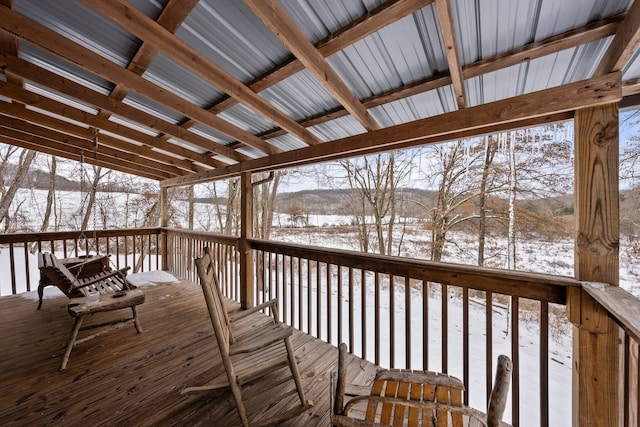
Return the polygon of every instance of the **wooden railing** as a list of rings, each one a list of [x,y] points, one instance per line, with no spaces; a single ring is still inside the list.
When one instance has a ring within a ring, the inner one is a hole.
[[[437,370],[460,377],[465,385],[464,403],[483,409],[491,389],[495,361],[500,353],[510,355],[514,366],[509,410],[504,419],[514,425],[569,425],[571,421],[571,353],[563,360],[553,345],[558,333],[570,341],[572,328],[565,315],[568,287],[581,287],[606,309],[609,315],[620,327],[624,376],[621,385],[625,427],[638,425],[640,411],[638,355],[640,328],[637,314],[640,310],[640,301],[618,287],[580,282],[568,277],[510,271],[365,254],[354,252],[252,239],[248,242],[254,253],[254,305],[278,296],[280,319],[309,334],[333,344],[347,342],[350,352],[384,367]],[[61,256],[77,256],[88,250],[112,254],[111,260],[119,267],[138,265],[142,270],[166,268],[180,278],[196,281],[193,262],[206,245],[212,249],[220,269],[221,286],[226,297],[240,301],[238,238],[185,230],[152,228],[139,230],[110,230],[86,233],[89,240],[80,239],[77,232],[0,235],[0,245],[8,261],[1,267],[10,269],[12,293],[21,292],[18,283],[23,280],[28,291],[36,288],[38,277],[30,249],[54,251]],[[558,415],[557,407],[564,408],[565,413]]]
[[[281,319],[294,327],[333,344],[347,342],[350,352],[384,367],[436,370],[460,377],[466,386],[465,403],[482,409],[491,390],[495,361],[500,353],[509,354],[514,364],[509,420],[515,425],[523,425],[547,425],[568,425],[571,421],[571,359],[552,362],[566,364],[561,381],[568,385],[569,392],[551,389],[558,375],[550,366],[550,341],[557,328],[563,329],[570,346],[571,327],[565,316],[566,288],[581,285],[572,278],[539,274],[525,273],[363,254],[354,252],[256,240],[250,240],[256,259],[256,303],[275,297],[280,299]],[[550,401],[549,396],[562,396],[563,401]],[[522,351],[533,345],[539,347],[534,351]],[[560,419],[557,410],[564,411],[565,419]]]
[[[220,270],[219,276],[220,284],[226,297],[239,301],[240,290],[239,271],[239,256],[237,250],[238,238],[225,236],[218,234],[202,232],[196,232],[185,230],[168,228],[166,232],[167,240],[167,269],[179,278],[197,282],[195,270],[194,258],[202,256],[204,246],[208,246],[212,250]]]
[[[625,427],[640,426],[640,380],[639,357],[640,331],[640,300],[618,286],[614,286],[600,283],[582,283],[582,288],[607,310],[609,317],[615,321],[620,328],[620,332],[623,337],[621,340],[623,348],[622,357],[623,384],[622,391],[623,413],[621,418]]]
[[[0,295],[15,294],[30,291],[37,289],[39,278],[38,268],[35,253],[42,251],[54,252],[59,258],[75,257],[89,253],[111,254],[110,261],[117,268],[131,267],[134,272],[158,269],[161,264],[159,238],[161,231],[160,227],[143,229],[111,230],[87,231],[81,234],[77,231],[9,234],[0,235],[0,264],[2,285]]]

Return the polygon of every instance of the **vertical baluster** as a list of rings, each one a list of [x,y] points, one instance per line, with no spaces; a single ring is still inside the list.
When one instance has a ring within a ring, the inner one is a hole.
[[[28,250],[29,245],[28,242],[25,242],[24,247],[24,257],[26,285],[26,290],[27,292],[31,291],[30,280],[29,258],[29,248]]]
[[[442,342],[441,355],[442,365],[441,369],[443,373],[448,373],[448,288],[446,284],[441,284],[441,292],[442,316],[441,320],[442,338]]]
[[[120,260],[119,241],[119,236],[115,236],[116,252],[116,267],[119,271],[120,267]]]
[[[429,300],[429,282],[425,276],[422,280],[422,344],[423,361],[422,370],[429,370]]]
[[[623,418],[624,426],[627,427],[631,425],[630,414],[630,407],[631,403],[630,398],[630,385],[631,387],[630,378],[631,373],[630,370],[630,364],[632,360],[631,353],[630,343],[630,339],[629,335],[625,331],[624,336],[624,371],[623,380],[624,384],[623,389]],[[637,415],[640,416],[640,413]]]
[[[349,347],[352,353],[355,353],[354,332],[354,312],[355,308],[354,301],[354,289],[353,283],[354,279],[353,268],[349,266],[348,271],[348,288],[349,296],[348,300],[349,336]]]
[[[332,308],[331,299],[332,301],[331,293],[332,287],[331,274],[332,266],[327,261],[326,268],[327,294],[327,342],[331,344],[332,334]]]
[[[337,264],[337,329],[338,339],[337,343],[339,344],[343,342],[342,336],[343,320],[342,282],[342,266]],[[348,351],[353,352],[353,348],[354,347],[350,346]]]
[[[511,357],[513,366],[512,371],[512,390],[511,394],[512,398],[512,419],[511,424],[515,426],[520,424],[519,419],[519,412],[520,407],[519,402],[519,350],[519,298],[516,296],[511,296]]]
[[[302,282],[303,284],[302,275],[302,271],[301,258],[299,257],[297,258],[298,264],[298,315],[299,313],[298,322],[298,327],[302,332],[303,328],[303,320],[304,316],[303,303],[303,289]]]
[[[73,238],[74,244],[74,256],[77,257],[79,256],[78,249],[78,240],[76,237],[74,240]],[[52,253],[55,252],[54,246],[52,240]]]
[[[549,427],[549,391],[548,358],[549,354],[548,347],[548,302],[544,301],[541,301],[541,310],[540,315],[541,321],[540,328],[541,334],[540,338],[541,342],[540,349],[540,395],[541,393],[540,412],[541,426],[545,427]]]
[[[405,369],[411,369],[411,287],[410,278],[407,274],[405,277],[405,320]]]
[[[375,340],[374,344],[375,358],[375,364],[380,366],[380,312],[381,308],[380,301],[380,273],[374,272],[375,283],[374,296],[375,310],[374,308],[375,322]]]
[[[285,254],[282,254],[282,289],[283,311],[283,316],[282,318],[284,323],[287,323],[288,305],[287,279],[286,256]]]
[[[10,242],[9,246],[10,258],[10,270],[11,274],[12,292],[13,295],[17,294],[17,290],[16,279],[14,249],[14,244]]]
[[[367,358],[367,327],[366,329],[367,321],[367,312],[366,305],[367,301],[366,294],[367,287],[366,286],[366,270],[361,269],[361,278],[360,282],[361,294],[361,334],[362,356],[363,360]]]
[[[320,261],[316,261],[316,286],[317,292],[316,296],[317,302],[316,306],[317,310],[317,319],[316,328],[317,338],[321,339],[322,310],[321,305],[321,265]]]
[[[132,255],[133,268],[133,272],[136,273],[138,272],[135,270],[137,265],[136,258],[136,235],[133,235],[132,238],[132,251],[133,257]]]
[[[464,405],[469,405],[469,386],[470,381],[469,376],[469,336],[469,289],[465,286],[463,289],[463,362],[463,383],[465,387],[464,396]]]
[[[63,258],[67,258],[67,240],[65,239],[64,238],[62,242],[63,244]]]
[[[396,343],[395,336],[395,278],[393,274],[389,274],[389,311],[390,327],[389,325],[390,333],[390,368],[396,368],[395,361],[395,347]]]
[[[486,348],[485,367],[485,377],[486,395],[487,403],[491,393],[493,376],[492,374],[493,352],[493,340],[492,305],[493,298],[492,297],[492,292],[486,291],[485,296],[486,301],[485,308],[485,321],[486,325],[485,344]]]
[[[311,270],[312,260],[308,259],[306,263],[307,269],[307,305],[308,309],[307,314],[307,332],[310,336],[312,333],[312,285]]]
[[[294,264],[294,260],[293,256],[289,256],[289,275],[290,297],[290,325],[294,326],[295,318],[295,304],[296,300],[295,295]]]

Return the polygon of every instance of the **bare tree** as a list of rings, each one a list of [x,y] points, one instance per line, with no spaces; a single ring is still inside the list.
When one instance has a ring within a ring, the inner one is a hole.
[[[23,183],[29,171],[32,162],[36,156],[36,152],[31,150],[22,150],[18,162],[14,179],[6,192],[0,201],[0,222],[5,221],[5,231],[8,231],[10,222],[9,217],[11,204],[19,188],[23,186]]]
[[[381,254],[391,254],[395,245],[400,252],[400,245],[394,243],[394,232],[398,215],[397,209],[404,202],[397,195],[400,185],[410,173],[415,151],[395,152],[361,157],[356,159],[344,160],[340,162],[346,173],[346,180],[352,191],[352,196],[350,205],[359,236],[360,249],[364,252],[369,252],[371,248],[370,228],[373,228],[377,250]]]

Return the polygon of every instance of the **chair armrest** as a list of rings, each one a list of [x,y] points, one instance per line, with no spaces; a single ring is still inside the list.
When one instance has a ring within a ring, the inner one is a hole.
[[[277,309],[278,299],[273,299],[268,301],[251,308],[232,313],[229,314],[229,318],[232,323],[236,321],[244,318],[254,313],[262,310],[270,306],[273,309]]]
[[[122,275],[126,275],[126,271],[130,270],[130,266],[119,270],[106,271],[93,276],[88,277],[84,279],[79,280],[79,285],[73,288],[76,289],[92,285],[110,277],[122,274]],[[125,281],[125,287],[126,285],[126,279]]]

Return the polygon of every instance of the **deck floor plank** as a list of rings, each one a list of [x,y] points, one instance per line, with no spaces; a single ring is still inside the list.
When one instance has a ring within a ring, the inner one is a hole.
[[[55,424],[69,426],[100,425],[133,425],[142,426],[173,425],[205,425],[232,426],[240,423],[230,392],[223,391],[202,396],[182,396],[179,391],[190,386],[203,385],[224,374],[200,287],[192,282],[184,282],[145,287],[146,302],[138,308],[143,331],[140,335],[129,325],[78,345],[73,349],[66,371],[58,371],[66,340],[73,321],[66,311],[67,298],[46,299],[40,311],[36,310],[37,302],[19,295],[0,298],[0,311],[3,321],[0,325],[0,352],[2,359],[0,366],[0,420],[7,425],[41,426]],[[330,372],[336,369],[337,348],[301,332],[295,331],[292,340],[307,398],[314,402],[313,409],[284,424],[288,426],[306,426],[329,425]],[[250,420],[255,421],[272,416],[299,403],[298,396],[285,368],[272,373],[268,377],[243,386],[243,395]],[[352,358],[349,362],[350,379],[362,384],[372,378],[376,369],[375,365]],[[254,323],[263,321],[262,315],[256,313]],[[279,400],[273,402],[273,396],[280,396]],[[97,315],[91,321],[100,321]]]

